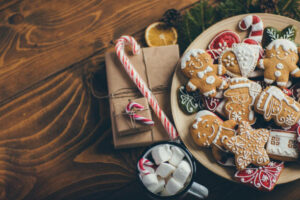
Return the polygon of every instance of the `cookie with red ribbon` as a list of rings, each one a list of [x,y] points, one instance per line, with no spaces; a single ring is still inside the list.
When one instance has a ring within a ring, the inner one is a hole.
[[[284,167],[284,163],[282,162],[279,163],[275,162],[271,162],[267,165],[262,167],[251,167],[238,171],[234,174],[235,179],[244,184],[249,185],[259,190],[270,191],[274,188],[279,178]]]

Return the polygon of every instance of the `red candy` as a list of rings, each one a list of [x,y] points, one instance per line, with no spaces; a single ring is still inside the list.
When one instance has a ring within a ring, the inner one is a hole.
[[[207,52],[212,56],[212,58],[216,60],[222,52],[223,50],[227,48],[231,48],[232,44],[241,42],[239,35],[233,31],[229,30],[224,30],[220,32],[212,39],[212,40],[208,46]]]
[[[279,163],[275,162],[270,162],[267,166],[261,167],[247,168],[241,171],[237,171],[235,174],[235,178],[242,183],[252,186],[258,189],[258,190],[262,190],[271,191],[275,186],[284,167],[283,162]]]

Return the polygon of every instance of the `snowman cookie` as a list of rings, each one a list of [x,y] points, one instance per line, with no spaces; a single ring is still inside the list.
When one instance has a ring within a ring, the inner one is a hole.
[[[294,42],[287,39],[278,39],[273,41],[266,47],[265,54],[265,58],[259,60],[259,68],[264,69],[264,80],[267,84],[271,84],[275,81],[278,86],[282,88],[286,88],[289,80],[290,73],[294,77],[300,77],[300,71],[297,65],[298,59],[299,60],[297,47]]]
[[[183,57],[181,61],[181,69],[184,75],[189,78],[186,88],[188,92],[193,91],[199,90],[204,96],[215,97],[217,94],[217,89],[220,90],[226,89],[228,86],[226,80],[222,79],[217,75],[222,75],[226,73],[226,69],[224,67],[213,64],[213,60],[208,53],[201,49],[194,49],[187,52]]]

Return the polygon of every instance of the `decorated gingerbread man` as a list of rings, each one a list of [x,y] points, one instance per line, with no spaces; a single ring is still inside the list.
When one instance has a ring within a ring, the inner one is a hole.
[[[264,70],[264,81],[269,84],[272,84],[275,80],[279,87],[284,88],[286,87],[289,80],[289,74],[295,77],[300,77],[300,70],[296,64],[299,58],[298,53],[297,47],[294,42],[287,39],[278,39],[273,41],[266,47],[265,54],[265,58],[259,60],[259,67]]]
[[[266,129],[254,129],[250,126],[248,122],[244,121],[239,125],[237,132],[238,135],[230,138],[224,138],[224,141],[223,141],[225,148],[232,152],[235,156],[235,163],[238,170],[242,170],[246,168],[251,163],[258,166],[263,166],[267,165],[270,161],[269,157],[264,147],[267,142],[269,138],[270,132]]]
[[[187,91],[195,91],[198,89],[205,96],[214,97],[217,93],[217,89],[226,89],[228,86],[226,81],[217,75],[222,75],[226,73],[226,69],[222,66],[218,67],[217,65],[213,64],[213,60],[210,55],[201,49],[194,49],[187,52],[183,57],[181,61],[181,68],[184,75],[190,79],[186,86]]]
[[[212,144],[213,144],[220,148],[223,148],[223,141],[225,138],[229,138],[235,135],[235,132],[234,127],[235,127],[237,123],[233,120],[224,121],[222,120],[217,116],[213,113],[207,110],[203,110],[198,112],[194,121],[190,129],[190,134],[191,132],[192,137],[196,144],[202,147],[208,147]]]

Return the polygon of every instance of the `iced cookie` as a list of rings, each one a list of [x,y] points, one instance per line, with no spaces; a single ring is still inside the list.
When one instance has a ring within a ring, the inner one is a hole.
[[[261,86],[257,83],[246,78],[242,77],[238,77],[230,79],[229,87],[224,93],[224,97],[226,98],[226,102],[224,108],[225,115],[228,119],[232,119],[238,122],[239,123],[242,121],[247,121],[251,125],[255,123],[256,119],[253,109],[253,106],[257,96],[260,94],[261,90]]]
[[[218,76],[225,74],[226,70],[225,68],[221,66],[219,67],[213,64],[213,60],[210,55],[201,49],[194,49],[187,52],[183,57],[181,61],[181,68],[184,75],[189,78],[189,80],[186,86],[187,91],[195,91],[198,89],[205,96],[215,97],[217,93],[217,89],[222,90],[228,88],[227,82]]]
[[[296,36],[296,30],[294,26],[293,25],[289,25],[281,31],[273,27],[268,27],[264,28],[264,30],[262,42],[263,47],[265,47],[273,41],[277,39],[288,39],[292,41],[294,41]]]
[[[234,127],[236,126],[236,122],[233,120],[224,121],[222,120],[212,112],[205,110],[198,112],[194,121],[191,127],[190,128],[190,132],[192,136],[192,137],[196,144],[202,147],[208,147],[212,144],[213,144],[221,148],[223,147],[223,141],[224,139],[229,137],[229,138],[235,135],[235,132]]]
[[[240,125],[237,131],[237,135],[230,138],[225,138],[223,141],[225,148],[232,152],[235,156],[235,163],[238,170],[242,170],[246,168],[251,163],[257,166],[264,166],[268,164],[270,160],[265,149],[265,145],[268,140],[270,133],[267,129],[254,129],[250,126],[248,122],[244,121]]]
[[[282,127],[287,128],[292,126],[298,122],[300,118],[300,104],[292,98],[287,95],[279,88],[275,86],[270,86],[265,89],[262,92],[258,97],[255,103],[255,111],[263,115],[263,116],[266,121],[271,121],[269,120],[273,119],[277,125]]]
[[[257,64],[257,61],[259,57],[259,51],[260,47],[257,45],[252,45],[244,43],[240,43],[236,44],[233,44],[232,47],[227,49],[223,51],[219,58],[219,68],[224,67],[225,67],[227,71],[226,72],[228,76],[234,77],[238,76],[249,77],[254,70]]]
[[[295,77],[300,77],[300,70],[296,64],[299,60],[297,47],[294,42],[287,39],[278,39],[273,41],[266,47],[265,54],[265,58],[259,60],[259,68],[264,69],[264,81],[269,84],[271,84],[275,81],[278,86],[282,88],[286,87],[289,80],[289,74]]]
[[[178,90],[177,96],[178,98],[178,103],[180,107],[184,112],[188,114],[192,114],[204,109],[204,104],[202,98],[202,96],[197,92],[187,92],[184,86],[181,86]]]
[[[250,167],[240,171],[235,172],[235,178],[239,181],[244,184],[246,184],[256,188],[256,189],[266,191],[271,191],[275,186],[279,178],[284,167],[284,163],[282,162],[279,163],[275,162],[271,162],[267,165],[262,167]]]
[[[297,160],[299,156],[299,152],[297,142],[297,134],[293,132],[289,132],[281,130],[272,130],[270,133],[270,137],[266,147],[266,150],[270,158],[283,161],[293,161]]]

